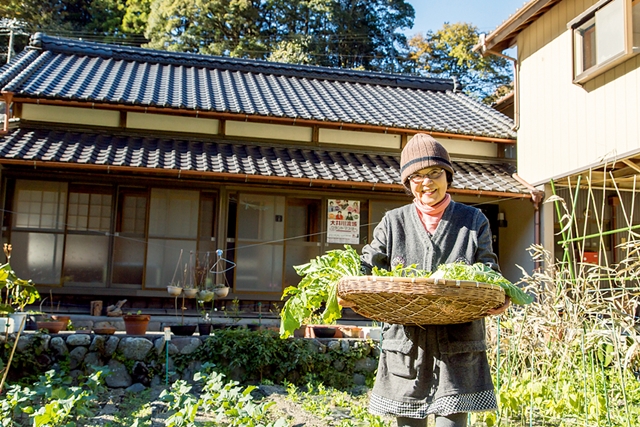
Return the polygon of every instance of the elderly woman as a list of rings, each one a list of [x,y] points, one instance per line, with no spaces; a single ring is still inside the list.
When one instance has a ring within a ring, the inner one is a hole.
[[[426,417],[434,413],[437,427],[454,427],[467,426],[467,412],[496,410],[497,405],[486,352],[484,320],[478,320],[464,324],[411,326],[384,324],[382,330],[382,348],[376,380],[370,401],[370,412],[381,415],[394,415],[399,426],[426,426]],[[399,264],[406,266],[416,263],[418,268],[433,271],[441,264],[464,261],[470,264],[482,261],[498,271],[497,258],[492,249],[492,238],[487,218],[479,209],[454,202],[447,191],[453,180],[454,170],[448,153],[445,148],[428,134],[417,134],[407,144],[401,154],[401,181],[414,197],[413,203],[388,212],[375,229],[372,242],[363,248],[362,257],[363,265],[367,271],[373,266],[390,269]],[[509,304],[508,298],[505,305],[487,314],[501,314]]]

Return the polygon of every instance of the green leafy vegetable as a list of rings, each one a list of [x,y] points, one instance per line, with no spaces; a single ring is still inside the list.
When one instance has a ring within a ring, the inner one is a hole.
[[[346,276],[360,276],[360,259],[356,251],[350,245],[345,245],[345,250],[332,250],[306,264],[293,267],[302,278],[297,287],[291,286],[286,288],[283,293],[282,299],[289,297],[285,303],[281,313],[280,337],[285,338],[292,335],[294,331],[320,311],[324,303],[324,309],[321,315],[322,321],[327,324],[333,323],[341,317],[341,308],[337,301],[337,286],[340,279]]]
[[[506,279],[499,273],[482,263],[476,263],[470,265],[460,262],[443,264],[430,276],[434,278],[441,278],[451,280],[459,280],[472,281],[492,284],[501,286],[505,292],[506,295],[510,297],[513,303],[521,305],[529,304],[533,301],[533,297],[526,293]]]
[[[345,249],[329,251],[306,264],[293,267],[302,278],[298,286],[290,286],[284,290],[282,299],[287,299],[281,312],[280,337],[286,338],[302,325],[319,316],[323,323],[330,324],[341,318],[341,308],[337,301],[337,284],[345,276],[361,276],[361,262],[357,253],[350,245],[345,245]],[[434,273],[424,270],[417,269],[415,264],[409,266],[397,265],[390,270],[373,267],[372,274],[376,276],[417,277],[427,277],[488,283],[501,286],[514,303],[522,305],[531,303],[533,298],[485,264],[477,263],[470,265],[460,262],[440,265]]]

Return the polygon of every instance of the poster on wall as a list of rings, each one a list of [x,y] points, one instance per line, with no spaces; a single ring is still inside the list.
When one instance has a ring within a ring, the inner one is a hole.
[[[360,244],[359,234],[360,226],[360,202],[347,200],[328,199],[328,216],[327,239],[327,243]]]

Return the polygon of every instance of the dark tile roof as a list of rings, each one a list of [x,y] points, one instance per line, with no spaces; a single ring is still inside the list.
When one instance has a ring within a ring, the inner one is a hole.
[[[510,118],[454,89],[453,80],[320,67],[285,64],[262,61],[171,52],[79,41],[48,36],[38,33],[32,37],[30,45],[10,63],[0,68],[0,89],[22,97],[144,106],[313,120],[506,139],[516,139]]]
[[[219,139],[206,140],[154,137],[141,135],[29,128],[23,127],[12,131],[0,141],[0,164],[4,160],[40,161],[67,164],[144,168],[155,170],[174,170],[262,176],[390,184],[400,184],[399,156],[367,153],[353,153],[334,151],[319,148],[280,146],[232,142]],[[508,163],[454,160],[455,173],[453,189],[474,190],[528,194],[528,189],[512,177],[516,167]]]

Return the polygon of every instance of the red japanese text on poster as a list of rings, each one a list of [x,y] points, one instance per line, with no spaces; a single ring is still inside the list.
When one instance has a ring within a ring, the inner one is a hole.
[[[359,236],[360,226],[360,202],[347,200],[328,199],[328,216],[327,239],[327,243],[360,244]]]

